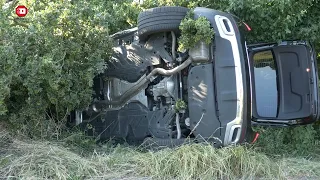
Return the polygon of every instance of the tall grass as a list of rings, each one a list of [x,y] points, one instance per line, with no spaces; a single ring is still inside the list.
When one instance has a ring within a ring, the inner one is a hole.
[[[164,178],[166,179],[174,177],[180,179],[195,179],[200,177],[204,179],[234,179],[245,178],[243,179],[260,177],[280,179],[282,176],[279,163],[275,163],[265,155],[257,153],[251,149],[243,146],[217,149],[209,145],[197,144],[192,144],[173,149],[167,149],[157,152],[150,152],[137,155],[136,158],[140,173],[159,178]]]
[[[320,164],[312,159],[302,158],[281,158],[277,159],[256,151],[251,147],[241,146],[217,149],[205,144],[191,144],[172,149],[166,149],[154,151],[123,146],[114,146],[110,144],[106,144],[101,147],[95,147],[95,150],[87,151],[85,156],[81,155],[76,151],[63,143],[42,141],[19,140],[12,137],[5,131],[0,131],[0,179],[5,178],[12,177],[20,179],[115,179],[127,177],[145,177],[155,179],[254,179],[285,179],[289,177],[320,177]]]

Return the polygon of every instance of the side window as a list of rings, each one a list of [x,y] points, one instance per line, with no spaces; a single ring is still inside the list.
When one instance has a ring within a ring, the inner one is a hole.
[[[276,63],[271,50],[263,51],[258,52],[253,55],[254,77],[254,81],[256,100],[256,107],[258,115],[262,117],[267,117],[274,118],[277,116],[278,102],[277,80]]]

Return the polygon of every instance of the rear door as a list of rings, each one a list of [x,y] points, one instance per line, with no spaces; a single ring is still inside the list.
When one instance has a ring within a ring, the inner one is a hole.
[[[291,119],[308,117],[312,114],[311,101],[312,89],[311,82],[310,67],[310,55],[306,47],[302,45],[292,45],[288,46],[278,46],[273,48],[278,68],[278,76],[279,102],[279,106],[278,119]]]
[[[312,55],[313,49],[305,44],[294,44],[277,45],[273,44],[260,46],[250,49],[249,57],[250,57],[252,77],[253,113],[254,119],[258,122],[285,123],[290,124],[305,123],[306,120],[311,121],[316,119],[318,103],[318,92],[317,88],[318,79],[315,75],[317,71],[316,65]]]

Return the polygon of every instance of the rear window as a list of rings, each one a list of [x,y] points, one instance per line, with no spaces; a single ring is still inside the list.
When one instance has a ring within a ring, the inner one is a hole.
[[[275,60],[273,54],[271,50],[266,50],[268,51],[263,51],[255,53],[253,57],[254,73],[254,82],[256,98],[256,104],[257,114],[262,117],[277,117],[278,101],[277,78],[276,65]]]

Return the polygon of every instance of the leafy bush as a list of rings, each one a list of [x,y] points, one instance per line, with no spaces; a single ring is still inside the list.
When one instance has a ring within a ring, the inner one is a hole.
[[[317,149],[316,144],[317,143],[316,136],[318,132],[316,130],[312,125],[307,125],[305,126],[292,127],[284,128],[259,128],[258,130],[261,134],[259,140],[256,145],[258,149],[262,151],[272,155],[277,154],[304,155],[310,153]]]
[[[91,100],[93,77],[105,70],[105,61],[111,53],[113,43],[108,34],[130,26],[133,20],[129,17],[136,17],[134,6],[125,0],[119,1],[106,1],[98,0],[89,2],[85,1],[45,1],[32,0],[30,1],[16,1],[8,8],[0,12],[0,34],[1,38],[0,45],[0,111],[1,119],[7,120],[19,130],[24,130],[32,136],[53,136],[51,129],[58,134],[57,123],[66,124],[61,121],[66,119],[68,112],[74,109],[86,107]],[[25,4],[29,9],[28,15],[23,18],[18,18],[13,11],[17,4]],[[47,131],[51,134],[43,134]],[[3,0],[0,5],[4,4]]]

